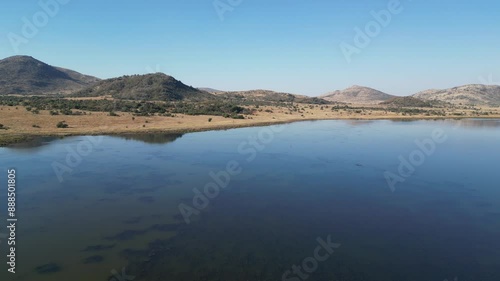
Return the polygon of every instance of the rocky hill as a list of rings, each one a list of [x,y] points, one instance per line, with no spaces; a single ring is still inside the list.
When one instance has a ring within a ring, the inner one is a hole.
[[[248,91],[224,92],[215,93],[216,96],[219,97],[236,102],[294,102],[298,103],[321,104],[328,104],[329,102],[323,99],[315,97],[311,97],[300,95],[296,95],[288,93],[276,92],[268,90],[250,90]]]
[[[175,101],[202,101],[215,99],[215,96],[207,92],[186,85],[172,77],[162,73],[127,76],[103,80],[94,85],[70,95],[74,97],[89,97],[110,96],[121,99],[140,100]]]
[[[359,86],[353,86],[343,90],[338,90],[319,97],[332,102],[337,102],[359,104],[378,104],[385,101],[395,97],[377,90],[371,88]]]
[[[500,86],[492,85],[485,85],[474,84],[441,90],[428,90],[417,93],[413,97],[429,101],[437,101],[448,102],[454,104],[472,105],[491,106],[500,106]]]
[[[0,94],[34,95],[47,94],[67,94],[87,87],[99,81],[98,78],[82,74],[75,71],[52,66],[28,56],[15,56],[0,60]]]

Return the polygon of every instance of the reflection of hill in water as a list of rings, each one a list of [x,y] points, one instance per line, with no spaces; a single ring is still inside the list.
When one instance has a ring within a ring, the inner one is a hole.
[[[460,120],[456,121],[458,125],[458,126],[462,127],[473,128],[483,128],[500,127],[500,120],[494,119],[462,119],[464,120]]]
[[[458,120],[448,119],[439,119],[434,121],[437,122],[449,124],[464,128],[477,128],[475,129],[483,128],[487,128],[500,127],[500,119],[462,119]],[[408,123],[423,122],[432,122],[432,120],[415,120],[409,119],[407,120],[391,120],[391,122],[397,122],[399,123],[404,122]],[[352,123],[355,124],[361,124],[359,123]]]
[[[128,140],[138,141],[151,144],[164,144],[168,143],[173,142],[183,136],[182,134],[128,134],[126,135],[116,135],[112,137],[115,137],[120,138]]]
[[[60,137],[34,137],[26,141],[13,144],[12,144],[6,147],[9,149],[18,150],[18,152],[33,153],[39,151],[45,146],[56,140],[60,139]]]
[[[358,126],[367,125],[371,124],[375,122],[374,120],[345,120],[346,123],[352,126]]]
[[[79,138],[77,137],[35,137],[25,142],[18,143],[8,146],[8,149],[18,150],[19,152],[28,153],[34,153],[42,150],[46,146],[51,144],[57,140],[62,139]],[[129,140],[138,141],[151,144],[164,144],[173,142],[183,136],[182,134],[128,134],[126,135],[114,135],[108,137],[119,138]]]

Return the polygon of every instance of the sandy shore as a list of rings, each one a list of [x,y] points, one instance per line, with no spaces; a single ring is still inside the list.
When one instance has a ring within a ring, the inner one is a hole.
[[[118,116],[111,116],[107,113],[101,112],[87,112],[87,115],[52,115],[47,111],[40,111],[40,114],[33,114],[21,106],[16,107],[0,106],[0,123],[8,129],[0,129],[0,146],[5,146],[10,144],[24,141],[36,136],[104,135],[140,133],[180,133],[268,125],[310,120],[365,120],[394,119],[409,120],[416,119],[457,118],[457,116],[447,116],[403,115],[391,112],[366,110],[361,113],[356,113],[351,110],[332,111],[331,109],[321,109],[321,106],[311,106],[307,105],[307,109],[303,113],[291,112],[285,108],[273,107],[262,107],[253,115],[247,116],[247,119],[231,119],[215,116],[194,116],[179,114],[174,117],[166,117],[162,116],[146,117],[134,116],[130,113],[117,112]],[[472,115],[460,116],[460,118],[500,118],[500,113],[498,109],[494,109],[492,114],[482,116]],[[69,126],[68,128],[57,128],[56,124],[61,121],[65,121]]]

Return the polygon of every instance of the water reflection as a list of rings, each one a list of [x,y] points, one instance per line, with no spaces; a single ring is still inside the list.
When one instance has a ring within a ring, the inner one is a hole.
[[[141,142],[151,144],[163,144],[170,143],[175,141],[183,136],[183,134],[160,134],[155,133],[151,134],[131,134],[115,135],[111,137],[122,138],[128,140],[138,141]]]
[[[13,144],[12,144],[7,147],[8,149],[17,150],[21,152],[32,153],[34,153],[40,151],[42,147],[47,145],[54,141],[59,140],[57,139],[61,139],[64,137],[34,137],[26,141]]]
[[[458,125],[458,126],[466,128],[489,128],[500,127],[500,120],[494,119],[464,119],[455,121]]]
[[[25,153],[35,153],[43,150],[44,147],[50,145],[54,142],[58,140],[64,140],[70,143],[74,139],[80,139],[82,136],[72,136],[66,137],[62,136],[58,137],[53,136],[49,137],[35,137],[31,138],[27,141],[13,144],[6,147],[8,149],[9,149]],[[115,135],[109,136],[113,138],[117,138],[151,144],[165,144],[170,143],[175,141],[183,136],[183,134],[171,134],[153,133],[148,134],[125,134]],[[97,138],[98,136],[94,136]]]

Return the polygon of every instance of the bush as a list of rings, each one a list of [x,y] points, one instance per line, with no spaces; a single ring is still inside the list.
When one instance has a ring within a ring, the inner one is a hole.
[[[73,115],[73,114],[72,110],[68,109],[62,109],[61,112],[63,115]]]
[[[234,115],[230,117],[233,119],[244,119],[246,118],[242,115]]]
[[[34,125],[36,124],[32,125],[33,128],[42,128],[38,125]]]
[[[65,121],[61,121],[59,122],[58,122],[56,126],[58,127],[56,128],[67,128],[69,127],[68,124],[67,125]]]
[[[209,117],[208,122],[211,122],[212,120],[212,118],[210,118]]]

